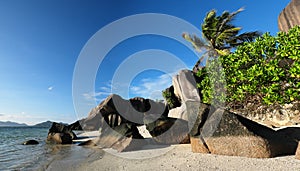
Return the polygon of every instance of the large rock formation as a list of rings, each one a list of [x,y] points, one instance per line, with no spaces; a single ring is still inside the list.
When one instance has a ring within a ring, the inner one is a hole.
[[[146,141],[144,141],[137,128],[134,124],[127,123],[123,123],[113,128],[108,127],[104,130],[103,130],[99,138],[97,138],[94,142],[98,147],[103,148],[111,148],[115,149],[120,152],[125,151],[137,150],[141,148],[141,146],[146,144]]]
[[[91,131],[92,130],[100,130],[100,137],[93,141],[86,142],[79,145],[96,145],[102,148],[112,148],[118,150],[119,152],[123,151],[127,151],[137,149],[146,143],[146,142],[140,134],[137,126],[142,126],[142,125],[154,122],[158,119],[167,117],[168,112],[168,108],[164,103],[158,102],[148,99],[137,97],[126,100],[117,95],[113,94],[109,96],[96,107],[92,109],[87,118],[82,119],[75,123],[70,125],[70,128],[78,128],[77,122],[79,122],[83,130]],[[151,118],[146,121],[143,118],[151,115]],[[187,132],[184,134],[187,135]]]
[[[146,115],[144,121],[145,119],[146,127],[147,129],[155,141],[162,144],[174,144],[185,143],[189,143],[189,135],[188,122],[184,120],[173,118],[166,117],[162,117],[158,119],[154,119],[152,118],[156,116]]]
[[[69,129],[72,130],[82,131],[83,130],[81,126],[80,121],[77,121],[69,125],[68,126]]]
[[[246,157],[261,158],[266,158],[284,155],[291,155],[295,154],[299,139],[299,129],[275,131],[271,129],[241,116],[222,109],[216,109],[208,105],[202,104],[201,106],[193,128],[190,133],[191,138],[192,150],[195,152],[208,153],[224,155],[242,156]],[[188,120],[194,121],[195,117],[193,116]]]
[[[176,100],[173,106],[167,106],[166,104],[148,99],[138,97],[126,100],[117,95],[113,94],[108,97],[96,107],[92,109],[87,118],[82,119],[70,125],[70,128],[75,129],[81,129],[90,131],[93,130],[100,130],[100,138],[95,142],[88,142],[88,144],[96,144],[99,146],[104,148],[111,147],[121,151],[127,150],[132,148],[132,144],[139,144],[135,140],[143,137],[139,136],[137,126],[147,125],[145,126],[155,141],[161,143],[166,144],[189,143],[189,126],[187,120],[187,111],[192,111],[187,108],[187,104],[192,104],[189,102],[200,102],[200,98],[194,77],[192,72],[187,70],[181,70],[179,74],[173,77],[173,86],[168,89],[168,93]],[[180,106],[179,111],[169,117],[169,109]],[[77,126],[79,122],[81,126]]]
[[[282,31],[286,32],[291,28],[297,25],[300,25],[300,0],[291,0],[291,1],[283,10],[280,14],[278,20],[278,24],[280,31]]]
[[[49,142],[55,144],[71,144],[73,143],[72,139],[73,140],[71,135],[67,133],[61,133],[49,132],[47,138],[47,142]]]
[[[117,95],[113,94],[108,97],[90,112],[88,117],[79,121],[84,131],[85,130],[99,130],[99,128],[102,128],[104,123],[108,126],[113,128],[124,123],[132,123],[137,126],[144,125],[143,119],[144,115],[151,114],[156,114],[158,119],[161,116],[167,116],[168,110],[165,104],[160,102],[156,102],[152,100],[139,97],[134,98],[126,100]]]
[[[177,76],[176,74],[172,79],[172,84],[174,87],[174,92],[177,97],[181,99],[181,102],[192,101],[196,101],[200,102],[200,98],[199,93],[197,88],[195,79],[193,75],[192,71],[188,70],[180,70]]]
[[[195,78],[192,72],[188,70],[181,70],[178,75],[176,75],[172,78],[172,82],[174,89],[174,94],[179,98],[181,102],[181,106],[170,110],[168,116],[170,117],[182,119],[187,121],[188,119],[187,108],[186,103],[189,102],[195,102],[200,103],[200,98],[199,93],[195,79]]]
[[[66,125],[61,124],[59,123],[53,122],[51,128],[49,130],[47,138],[47,141],[52,143],[59,144],[72,144],[72,140],[77,139],[77,137],[75,133],[71,130],[71,128]]]

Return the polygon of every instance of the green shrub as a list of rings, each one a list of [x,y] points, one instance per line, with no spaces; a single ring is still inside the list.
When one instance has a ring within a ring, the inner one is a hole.
[[[208,65],[197,73],[198,77],[202,78],[198,85],[201,91],[201,96],[204,103],[225,103],[233,105],[234,104],[245,104],[245,102],[251,102],[267,104],[268,105],[276,103],[281,104],[300,100],[300,26],[296,26],[287,33],[279,32],[276,36],[272,36],[268,33],[265,33],[262,37],[257,38],[255,42],[248,42],[238,46],[234,53],[227,55],[218,57],[218,60],[213,60],[208,63]],[[218,62],[220,62],[222,67],[221,68]]]
[[[171,86],[170,87],[163,91],[162,90],[162,95],[166,101],[168,108],[171,109],[178,107],[182,104],[181,103],[174,93],[174,88],[175,87]]]

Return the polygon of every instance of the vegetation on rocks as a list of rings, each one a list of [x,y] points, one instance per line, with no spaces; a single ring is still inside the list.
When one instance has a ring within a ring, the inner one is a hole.
[[[181,104],[181,103],[174,93],[174,88],[175,87],[171,86],[170,87],[163,91],[162,90],[162,95],[166,101],[166,102],[168,106],[169,110],[180,106]]]
[[[290,29],[288,33],[280,32],[275,36],[271,36],[268,32],[262,35],[257,31],[244,33],[240,34],[241,27],[234,26],[232,22],[236,15],[242,11],[242,8],[234,12],[230,13],[226,11],[219,16],[216,15],[216,11],[212,10],[208,12],[202,23],[201,28],[203,33],[201,38],[187,33],[183,33],[183,38],[190,42],[196,51],[202,52],[201,56],[194,66],[193,70],[200,93],[201,101],[205,103],[223,107],[234,111],[239,110],[239,112],[251,114],[256,111],[259,113],[271,108],[272,114],[280,112],[286,113],[288,111],[282,111],[284,104],[298,105],[300,100],[300,25]]]
[[[220,56],[216,59],[211,60],[209,64],[198,72],[197,76],[203,79],[197,84],[201,91],[202,101],[205,103],[212,103],[214,99],[219,102],[227,103],[230,106],[239,105],[244,106],[249,103],[272,105],[270,104],[282,104],[289,103],[300,100],[300,26],[293,27],[288,33],[280,32],[275,36],[271,36],[268,32],[258,38],[253,42],[247,42],[238,46],[235,52],[225,55]]]

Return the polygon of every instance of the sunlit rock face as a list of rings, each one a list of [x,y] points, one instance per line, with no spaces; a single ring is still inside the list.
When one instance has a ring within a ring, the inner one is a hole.
[[[291,0],[291,1],[283,10],[280,14],[278,20],[278,26],[280,31],[282,31],[286,32],[291,28],[297,25],[300,25],[300,0]]]

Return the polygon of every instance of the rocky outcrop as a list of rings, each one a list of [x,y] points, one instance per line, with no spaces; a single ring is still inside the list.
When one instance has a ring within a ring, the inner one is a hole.
[[[79,121],[84,131],[85,130],[98,130],[103,127],[103,123],[112,128],[120,125],[123,123],[128,123],[133,124],[137,126],[140,126],[144,124],[143,120],[144,116],[150,113],[152,114],[155,113],[158,117],[162,116],[166,116],[168,114],[168,110],[165,104],[160,102],[156,102],[152,100],[139,97],[134,98],[126,100],[117,95],[113,94],[108,97],[90,112],[88,117]]]
[[[83,130],[81,126],[80,121],[77,121],[73,123],[68,126],[69,129],[72,130],[82,131]]]
[[[296,134],[288,133],[294,131],[288,130],[276,131],[241,116],[222,109],[216,109],[202,103],[194,126],[190,133],[191,138],[192,150],[195,152],[237,156],[251,157],[256,158],[266,158],[284,155],[290,155],[295,154],[299,139]],[[188,119],[193,121],[194,117]]]
[[[196,83],[195,79],[193,75],[192,71],[188,70],[183,70],[179,71],[178,75],[173,76],[172,80],[172,84],[174,87],[174,92],[175,94],[181,101],[183,103],[187,101],[196,101],[200,102],[200,98]]]
[[[111,148],[115,149],[120,152],[125,151],[129,151],[136,150],[140,149],[143,144],[144,146],[146,142],[144,141],[137,128],[134,124],[126,123],[122,123],[122,124],[113,128],[114,129],[110,128],[109,127],[102,131],[99,138],[98,138],[94,141],[97,146],[101,148]]]
[[[77,122],[79,122],[81,126],[84,131],[94,131],[99,130],[99,129],[102,125],[104,119],[99,111],[98,112],[95,108],[91,110],[87,118],[82,119]]]
[[[72,142],[72,140],[77,139],[77,137],[75,133],[71,130],[71,128],[66,125],[54,122],[53,121],[51,128],[49,130],[47,138],[47,141],[52,143],[59,144],[71,144]]]
[[[243,108],[235,110],[231,110],[232,112],[241,114],[249,119],[269,127],[273,128],[298,125],[300,124],[300,102],[295,101],[289,104],[279,105],[281,104],[275,104],[268,106],[258,106],[254,104],[249,103]]]
[[[71,144],[73,143],[72,139],[73,140],[71,135],[67,133],[60,133],[50,132],[49,134],[48,132],[47,141],[47,142],[55,144]]]
[[[145,125],[149,133],[156,142],[164,144],[168,144],[189,143],[189,126],[187,120],[187,112],[190,111],[190,102],[200,102],[200,98],[198,94],[198,90],[192,72],[187,70],[181,70],[179,74],[173,77],[173,86],[166,90],[167,95],[175,99],[174,104],[167,106],[164,103],[156,102],[152,100],[138,97],[126,100],[117,95],[111,95],[108,97],[90,112],[88,117],[80,121],[83,130],[100,130],[101,135],[99,139],[96,143],[99,147],[105,148],[109,147],[117,149],[120,151],[131,149],[132,144],[136,143],[134,140],[142,138],[138,133],[137,126]],[[180,106],[180,114],[170,115],[169,109]],[[170,117],[176,117],[178,118],[172,118]]]
[[[184,120],[174,118],[164,117],[158,119],[154,119],[152,118],[156,116],[147,115],[145,118],[146,127],[149,132],[155,141],[162,144],[174,144],[185,143],[189,143],[189,135],[188,122]],[[154,122],[149,122],[152,121]]]
[[[146,125],[147,130],[156,142],[166,144],[189,143],[189,126],[187,120],[187,111],[191,110],[186,108],[191,108],[186,104],[192,104],[188,102],[200,102],[200,98],[198,94],[198,90],[192,72],[187,70],[181,70],[178,75],[174,76],[173,81],[174,85],[167,89],[167,94],[176,100],[172,106],[160,102],[156,102],[152,100],[139,97],[131,98],[133,99],[126,100],[117,95],[113,94],[108,97],[90,112],[87,118],[78,121],[70,126],[73,129],[80,129],[77,123],[80,123],[82,129],[90,131],[93,130],[100,130],[100,137],[96,144],[103,148],[110,147],[118,149],[120,151],[128,150],[136,137],[139,139],[143,137],[136,133],[138,132],[137,126]],[[181,106],[179,113],[177,113],[168,118],[169,113],[169,109]]]
[[[283,10],[280,14],[278,18],[278,24],[280,31],[282,31],[286,32],[291,28],[297,25],[300,25],[300,1],[298,0],[291,0],[291,1]]]
[[[182,119],[187,121],[188,118],[187,113],[187,108],[185,104],[184,104],[179,107],[174,108],[169,111],[168,116],[168,117]]]
[[[178,75],[176,75],[172,78],[172,82],[174,89],[174,94],[179,98],[181,102],[181,106],[170,110],[168,116],[170,117],[182,119],[187,121],[188,119],[188,114],[187,112],[189,107],[186,106],[188,101],[189,102],[195,102],[200,103],[200,98],[199,93],[195,79],[195,78],[192,72],[188,70],[181,70]]]

